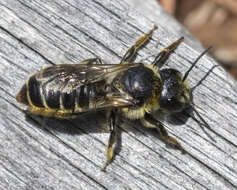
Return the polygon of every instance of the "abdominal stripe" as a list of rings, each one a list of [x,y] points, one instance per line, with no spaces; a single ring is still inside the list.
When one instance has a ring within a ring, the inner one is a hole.
[[[43,101],[42,101],[40,89],[41,87],[41,82],[37,81],[35,75],[34,75],[30,77],[27,84],[28,84],[28,89],[29,93],[30,103],[31,101],[33,105],[39,107],[44,107],[43,105]]]

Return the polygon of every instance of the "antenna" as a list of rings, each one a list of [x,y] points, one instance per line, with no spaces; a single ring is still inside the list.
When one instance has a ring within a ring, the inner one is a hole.
[[[200,114],[196,108],[195,109],[195,104],[193,103],[191,103],[191,107],[194,112],[195,112],[198,117],[203,123],[202,123],[196,119],[196,118],[189,114],[199,125],[203,131],[205,131],[203,125],[208,129],[213,132],[214,132],[213,130],[209,125]],[[209,138],[213,141],[216,142],[216,141],[212,136],[207,133],[206,133]]]
[[[210,46],[202,52],[194,62],[192,65],[185,74],[182,80],[183,83],[186,79],[188,75],[193,68],[202,56],[208,52],[212,47],[213,46]]]

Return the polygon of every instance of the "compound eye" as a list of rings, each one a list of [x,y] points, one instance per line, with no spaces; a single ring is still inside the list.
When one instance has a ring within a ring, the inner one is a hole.
[[[160,106],[162,110],[165,110],[172,113],[173,112],[179,112],[183,110],[185,106],[185,104],[177,99],[177,97],[174,97],[170,98],[161,98],[160,102]]]

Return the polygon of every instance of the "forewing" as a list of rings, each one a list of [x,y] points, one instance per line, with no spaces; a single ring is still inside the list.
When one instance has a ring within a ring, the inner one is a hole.
[[[36,75],[37,80],[40,81],[42,89],[55,94],[58,92],[70,94],[70,93],[84,85],[88,85],[102,81],[106,83],[107,82],[112,80],[118,73],[126,70],[130,68],[135,66],[135,64],[125,64],[121,65],[109,64],[87,64],[81,63],[83,64],[62,64],[48,67],[42,70],[38,73]],[[91,101],[89,106],[83,107],[75,112],[87,112],[92,111],[103,110],[116,107],[125,107],[135,105],[133,98],[126,93],[119,93],[121,92],[113,93],[108,93],[100,95],[93,100],[95,101]]]
[[[134,64],[125,64],[121,65],[109,64],[82,64],[78,63],[80,64],[62,64],[48,67],[44,69],[43,69],[36,75],[37,79],[41,81],[45,88],[47,85],[47,89],[52,90],[58,90],[62,92],[66,92],[69,93],[78,88],[84,85],[110,79],[117,75],[120,72],[128,69],[129,68],[134,67]]]

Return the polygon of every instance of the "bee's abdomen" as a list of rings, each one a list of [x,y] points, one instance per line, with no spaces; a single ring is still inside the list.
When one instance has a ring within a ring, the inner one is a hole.
[[[98,92],[96,90],[96,85],[94,84],[88,84],[90,85],[85,85],[81,87],[76,90],[76,100],[78,107],[84,109],[82,108],[86,108],[86,109],[90,107],[90,104],[92,104],[97,96],[98,96]]]
[[[70,93],[57,90],[48,90],[47,88],[43,90],[43,94],[45,101],[46,105],[50,108],[55,109],[65,109],[70,110],[77,111],[77,109],[82,110],[80,111],[87,110],[89,107],[90,103],[92,103],[97,94],[95,84],[87,84],[89,85],[84,85],[76,89],[69,92]]]
[[[89,108],[89,104],[94,100],[94,98],[97,94],[96,89],[94,84],[87,84],[89,85],[84,85],[76,89],[69,92],[65,92],[62,90],[63,91],[52,89],[47,89],[47,86],[43,91],[44,101],[46,105],[50,108],[59,110],[60,109],[65,110],[63,109],[77,111],[78,108],[83,111],[83,109],[87,109]]]
[[[60,109],[60,93],[61,95],[60,91],[52,89],[47,89],[47,87],[45,88],[43,88],[43,92],[42,96],[44,97],[42,97],[44,101],[44,105],[49,108],[56,109]]]
[[[69,110],[78,112],[89,109],[91,104],[92,105],[96,98],[99,94],[96,89],[96,83],[89,84],[87,85],[83,85],[77,89],[66,92],[62,89],[61,91],[56,84],[53,88],[49,86],[44,82],[40,82],[42,81],[38,79],[37,75],[34,75],[29,78],[20,91],[17,96],[17,101],[24,104],[28,106],[33,106],[45,109],[50,108],[48,109],[61,110]]]
[[[40,82],[36,80],[35,75],[32,75],[23,86],[20,91],[17,95],[16,97],[17,101],[26,105],[33,105],[39,107],[44,107],[43,102],[41,96],[40,88],[41,88]]]
[[[29,78],[27,84],[26,82],[28,92],[27,92],[29,95],[27,97],[31,103],[35,106],[40,107],[44,107],[42,99],[41,91],[40,90],[41,86],[41,82],[37,81],[35,75],[34,75]]]
[[[74,92],[68,93],[62,93],[61,96],[62,102],[61,102],[63,106],[64,109],[70,109],[74,110],[75,109],[76,99],[76,90],[72,91]]]
[[[29,103],[27,97],[27,89],[26,84],[24,84],[21,89],[18,93],[16,97],[16,100],[20,103],[27,105],[29,105]]]

